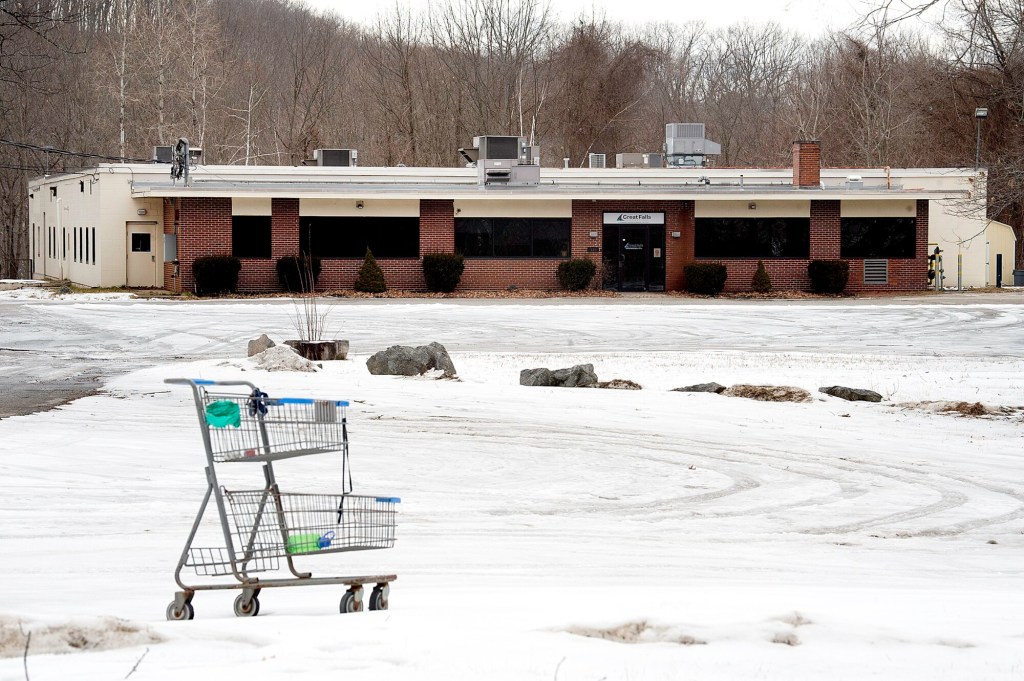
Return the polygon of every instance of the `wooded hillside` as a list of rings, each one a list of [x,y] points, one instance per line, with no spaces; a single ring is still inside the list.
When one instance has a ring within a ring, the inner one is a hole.
[[[876,14],[858,27],[810,41],[777,25],[737,24],[722,31],[686,21],[683,5],[675,24],[628,26],[587,17],[558,23],[539,0],[453,0],[427,16],[395,8],[368,28],[287,0],[0,0],[0,277],[19,275],[17,261],[28,258],[27,177],[89,168],[105,158],[149,159],[154,146],[187,137],[208,164],[298,164],[320,147],[358,148],[361,165],[460,165],[456,149],[480,134],[522,134],[541,146],[543,165],[584,165],[587,153],[661,151],[665,122],[705,122],[709,136],[722,144],[721,166],[788,166],[793,139],[821,139],[824,166],[974,166],[976,107],[987,107],[990,115],[982,124],[982,165],[989,167],[990,216],[1014,224],[1018,237],[1017,267],[1024,263],[1024,6],[1013,0],[948,0],[940,37],[927,38],[908,22],[885,22]],[[64,149],[98,157],[63,154]]]

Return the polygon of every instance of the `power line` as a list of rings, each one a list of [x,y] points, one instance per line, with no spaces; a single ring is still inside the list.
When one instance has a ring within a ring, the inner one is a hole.
[[[129,157],[125,157],[114,155],[106,155],[75,151],[31,144],[0,138],[0,144],[25,149],[47,153],[105,160],[120,161],[143,163],[150,163],[153,159],[144,159]]]

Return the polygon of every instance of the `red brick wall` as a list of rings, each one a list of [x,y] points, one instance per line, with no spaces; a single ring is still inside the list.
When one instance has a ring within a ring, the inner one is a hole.
[[[820,187],[820,143],[816,141],[795,141],[793,145],[793,185],[800,187]]]
[[[867,292],[872,291],[899,291],[924,290],[928,288],[927,270],[929,211],[929,200],[916,200],[916,238],[915,259],[888,259],[888,285],[863,284],[863,259],[850,260],[850,275],[847,290]]]
[[[222,198],[198,197],[194,198],[178,198],[178,254],[181,291],[194,291],[194,279],[192,271],[192,264],[196,258],[213,255],[231,255],[231,198]]]
[[[863,259],[849,259],[850,273],[847,292],[924,290],[927,285],[928,200],[917,200],[917,234],[916,255],[915,259],[889,259],[889,283],[885,285],[866,285],[863,281]],[[811,200],[810,259],[840,259],[841,232],[840,201],[815,201]],[[764,264],[772,283],[773,290],[809,290],[810,286],[807,269],[810,260],[796,259],[763,259]],[[705,258],[701,262],[721,262],[726,265],[728,274],[725,290],[729,292],[750,291],[753,274],[757,266],[757,259],[723,259]]]
[[[694,201],[652,201],[574,200],[572,204],[573,226],[573,257],[590,257],[599,267],[593,286],[600,287],[602,279],[602,253],[586,253],[587,246],[602,247],[603,212],[663,212],[665,216],[665,244],[666,290],[680,290],[683,286],[682,266],[693,258],[693,225]],[[597,231],[597,239],[588,237],[591,231]],[[672,232],[681,232],[681,238],[672,238]],[[618,254],[609,254],[616,258]]]

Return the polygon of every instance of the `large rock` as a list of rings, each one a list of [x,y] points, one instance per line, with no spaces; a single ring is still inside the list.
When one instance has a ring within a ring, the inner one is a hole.
[[[722,394],[727,396],[740,397],[762,401],[777,402],[808,402],[812,400],[810,393],[800,388],[789,386],[766,386],[740,384],[729,387]]]
[[[367,360],[367,366],[371,374],[378,375],[392,375],[411,376],[422,375],[431,370],[440,370],[446,378],[456,376],[456,370],[452,361],[443,345],[433,342],[428,345],[414,347],[397,345],[376,353]]]
[[[858,401],[879,402],[883,399],[879,393],[865,389],[861,389],[839,386],[819,387],[819,392],[840,398],[850,401]]]
[[[551,370],[544,368],[537,368],[535,369],[525,369],[521,371],[520,378],[520,384],[524,386],[553,386],[553,378]]]
[[[635,390],[641,390],[642,386],[634,381],[627,379],[620,379],[616,378],[608,381],[599,382],[596,387],[604,389]]]
[[[265,351],[270,348],[275,347],[276,343],[263,333],[260,337],[248,342],[248,357],[252,357]]]
[[[709,392],[719,394],[726,390],[726,387],[715,382],[708,383],[696,384],[673,389],[671,391],[686,392]]]
[[[579,387],[595,387],[599,381],[592,364],[583,364],[567,368],[559,369],[554,371],[544,368],[522,370],[520,376],[520,384],[528,386]]]

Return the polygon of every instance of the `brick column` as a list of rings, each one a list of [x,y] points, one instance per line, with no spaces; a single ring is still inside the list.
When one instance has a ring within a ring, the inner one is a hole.
[[[915,258],[927,261],[928,252],[929,209],[930,202],[926,199],[920,199],[916,201],[916,241]]]
[[[274,261],[281,257],[299,255],[299,199],[272,199],[271,220],[271,254]]]
[[[684,266],[694,261],[695,211],[695,201],[683,201],[666,205],[666,280],[665,285],[666,291],[679,291],[684,289],[685,285]],[[681,236],[677,238],[672,237],[672,232],[679,232]]]
[[[810,259],[840,259],[840,224],[840,201],[836,200],[812,200],[810,210]]]
[[[194,292],[194,279],[192,271],[192,264],[197,257],[231,254],[232,232],[232,216],[231,199],[223,197],[209,197],[189,198],[179,198],[178,255],[181,290]]]
[[[420,256],[433,253],[454,253],[455,248],[454,239],[454,201],[450,199],[444,200],[429,200],[420,200],[419,245]]]

